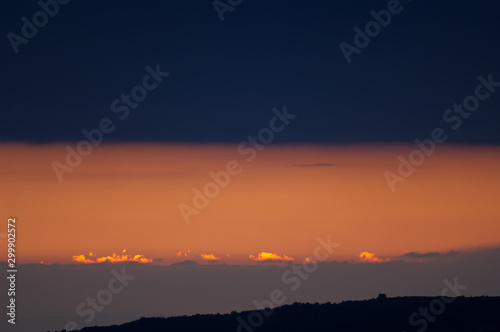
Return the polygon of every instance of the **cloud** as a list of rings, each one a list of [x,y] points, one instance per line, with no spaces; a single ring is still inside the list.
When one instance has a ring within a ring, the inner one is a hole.
[[[415,252],[411,252],[402,256],[402,257],[407,258],[432,258],[440,256],[440,253],[436,252],[421,253]]]
[[[191,252],[192,251],[188,248],[187,250],[183,251],[178,251],[176,255],[179,257],[183,257],[181,256],[187,257]]]
[[[73,261],[75,261],[81,263],[96,263],[95,261],[88,259],[86,259],[85,255],[81,254],[83,255],[73,256]]]
[[[376,263],[380,263],[389,261],[391,259],[382,259],[377,257],[376,258],[374,253],[367,252],[364,252],[360,253],[359,257],[363,262]]]
[[[186,260],[181,262],[170,264],[169,266],[175,267],[176,266],[198,266],[201,265],[196,262],[197,261],[190,260]]]
[[[220,262],[221,260],[221,258],[216,256],[212,254],[201,254],[200,257],[204,260],[214,263],[215,262]]]
[[[342,166],[351,166],[349,165],[341,164],[323,163],[318,163],[314,164],[294,164],[289,167],[325,167]]]
[[[91,259],[87,259],[84,254],[73,256],[73,261],[86,264],[91,264],[109,262],[113,263],[122,262],[132,262],[147,263],[151,263],[152,259],[145,258],[143,255],[130,255],[126,254],[125,248],[122,252],[122,255],[118,255],[114,253],[110,256],[97,257],[93,260]],[[97,256],[90,251],[89,256],[92,257]]]
[[[421,260],[425,259],[444,258],[452,257],[456,256],[460,254],[460,252],[452,250],[446,253],[432,252],[421,253],[417,252],[410,252],[398,257],[398,258],[407,259],[417,259]]]
[[[460,254],[460,252],[452,250],[451,250],[448,252],[443,254],[443,256],[447,257],[451,257],[456,256]]]
[[[281,256],[274,253],[262,252],[257,255],[257,256],[253,255],[249,255],[249,258],[256,262],[263,263],[288,262],[290,262],[294,260],[294,258],[286,255]]]

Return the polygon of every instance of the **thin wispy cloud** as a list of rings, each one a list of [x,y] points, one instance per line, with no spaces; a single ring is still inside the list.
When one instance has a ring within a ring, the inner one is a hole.
[[[354,166],[352,165],[346,164],[342,164],[324,163],[312,163],[310,164],[295,164],[288,166],[291,167],[333,167],[338,166],[336,167],[341,167]]]
[[[409,258],[432,258],[440,256],[440,253],[436,252],[421,253],[415,252],[411,252],[402,256],[402,257]]]
[[[460,252],[452,250],[444,253],[436,252],[427,252],[423,253],[415,252],[410,252],[403,255],[397,258],[408,259],[418,259],[420,260],[425,259],[446,258],[456,256],[460,254]]]
[[[370,167],[370,168],[374,167],[378,167],[378,168],[382,167],[386,167],[387,166],[379,165],[374,165],[364,164],[366,165],[360,164],[350,164],[330,163],[302,163],[300,164],[293,164],[286,166],[289,167],[307,168],[316,167]]]

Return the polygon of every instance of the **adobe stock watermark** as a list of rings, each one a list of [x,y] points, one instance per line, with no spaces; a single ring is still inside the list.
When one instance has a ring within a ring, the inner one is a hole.
[[[225,21],[224,20],[224,13],[228,11],[229,12],[233,12],[235,8],[236,7],[240,5],[243,1],[244,0],[224,0],[226,1],[220,0],[213,0],[212,4],[221,22]]]
[[[326,261],[334,251],[333,248],[338,248],[340,244],[331,242],[331,236],[327,235],[326,241],[320,237],[317,237],[318,246],[314,250],[314,257],[307,258],[299,265],[294,264],[282,274],[281,279],[285,285],[289,285],[288,290],[293,292],[300,288],[301,283],[309,278],[311,274],[318,269],[318,262]],[[265,319],[270,317],[274,311],[275,307],[282,305],[286,302],[287,298],[284,290],[276,288],[270,292],[269,299],[265,299],[260,302],[256,300],[252,301],[254,305],[259,311],[252,311],[248,316],[246,321],[240,316],[237,317],[238,326],[236,332],[252,332],[263,324]]]
[[[82,318],[86,324],[90,324],[95,318],[97,313],[101,313],[107,305],[111,303],[115,295],[119,294],[128,286],[129,282],[135,279],[135,276],[126,274],[125,267],[123,267],[120,273],[114,269],[110,272],[113,276],[109,281],[106,288],[104,288],[98,291],[95,297],[87,297],[86,302],[82,302],[78,304],[75,310],[76,314]],[[80,326],[74,321],[70,321],[65,324],[65,329],[69,331],[75,330]]]
[[[65,163],[61,163],[55,160],[51,164],[52,168],[59,182],[63,182],[63,175],[66,173],[72,173],[74,169],[82,163],[84,157],[90,155],[95,147],[102,143],[105,134],[109,134],[113,132],[116,127],[110,118],[105,117],[100,120],[97,127],[91,130],[83,129],[82,133],[85,139],[77,143],[75,149],[67,144],[65,148],[67,152],[65,159]],[[142,84],[136,86],[132,88],[130,94],[121,94],[120,98],[113,100],[110,106],[111,112],[118,114],[119,120],[124,120],[130,115],[130,109],[136,109],[140,102],[144,101],[148,95],[148,91],[152,91],[156,89],[165,77],[169,76],[169,72],[162,72],[158,63],[154,69],[149,66],[144,67],[147,73],[142,80]]]
[[[209,204],[211,199],[216,198],[220,193],[222,189],[226,188],[229,184],[232,176],[235,176],[241,173],[243,169],[239,161],[233,159],[228,161],[225,169],[217,172],[210,171],[208,174],[213,181],[207,182],[203,187],[203,191],[195,187],[192,190],[194,194],[192,201],[192,206],[184,203],[178,205],[179,210],[186,224],[190,224],[190,219],[192,215],[199,215],[201,210],[205,209]],[[239,144],[237,150],[238,154],[242,156],[248,156],[244,159],[249,163],[255,159],[259,151],[264,150],[274,139],[276,133],[282,132],[285,128],[297,115],[288,113],[286,105],[281,112],[275,108],[271,111],[276,115],[269,120],[269,127],[262,128],[255,136],[249,135],[246,140]]]
[[[421,306],[418,310],[418,314],[417,311],[410,315],[409,320],[410,325],[414,327],[419,327],[417,332],[422,332],[426,330],[428,326],[428,323],[432,323],[436,320],[437,316],[441,315],[445,310],[446,305],[454,302],[458,296],[462,295],[461,291],[466,290],[468,286],[458,284],[458,278],[455,276],[453,284],[448,280],[446,279],[443,281],[446,286],[441,292],[441,297],[434,299],[429,303],[428,307],[422,308]],[[450,297],[446,294],[450,291],[452,293],[453,297]]]
[[[407,159],[401,155],[398,156],[399,163],[396,174],[390,171],[385,171],[384,176],[391,191],[394,193],[396,184],[405,182],[407,178],[413,174],[416,167],[422,165],[426,159],[432,155],[436,149],[436,144],[444,143],[448,138],[444,129],[437,127],[432,130],[430,137],[422,140],[415,139],[414,143],[417,147],[410,152]],[[443,114],[443,119],[445,123],[451,124],[451,129],[456,130],[460,128],[464,119],[469,118],[471,114],[478,109],[480,105],[480,101],[485,101],[495,92],[495,88],[500,87],[500,82],[493,81],[491,72],[486,80],[483,76],[478,76],[477,79],[480,83],[476,87],[473,94],[465,97],[462,104],[453,104],[453,108],[447,109]]]
[[[387,3],[387,10],[383,9],[377,12],[373,10],[370,11],[371,16],[375,19],[366,23],[363,31],[357,26],[354,27],[355,34],[353,40],[354,46],[345,42],[341,42],[339,46],[348,64],[350,64],[352,60],[351,58],[353,54],[360,54],[362,49],[366,48],[371,43],[371,38],[375,38],[381,33],[382,29],[387,27],[390,23],[393,15],[400,14],[404,9],[399,0],[389,0]]]
[[[48,23],[50,18],[54,18],[59,13],[60,5],[64,5],[70,2],[70,0],[41,0],[37,2],[42,10],[35,12],[32,17],[31,21],[25,16],[21,17],[22,25],[20,31],[21,35],[11,32],[6,35],[16,55],[19,53],[19,46],[22,44],[26,45],[33,38],[38,34],[40,28],[45,27]]]

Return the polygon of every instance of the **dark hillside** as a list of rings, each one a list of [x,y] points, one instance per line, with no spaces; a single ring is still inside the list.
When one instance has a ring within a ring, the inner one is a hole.
[[[257,331],[261,332],[321,331],[379,331],[383,332],[420,331],[460,332],[479,331],[500,331],[500,297],[462,297],[452,298],[430,297],[408,297],[386,298],[380,295],[379,298],[365,301],[348,301],[336,304],[308,304],[296,303],[277,308],[272,311],[247,311],[240,313],[186,316],[165,318],[145,318],[118,326],[98,327],[88,327],[80,330],[84,332],[106,332],[159,331],[237,331],[246,332]]]

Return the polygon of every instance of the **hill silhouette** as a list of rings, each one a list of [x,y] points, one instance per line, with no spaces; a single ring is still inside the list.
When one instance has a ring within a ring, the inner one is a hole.
[[[263,331],[378,331],[385,332],[400,331],[441,331],[465,332],[480,331],[500,331],[500,297],[403,297],[387,298],[383,293],[376,299],[357,301],[346,301],[335,304],[327,303],[323,304],[297,303],[282,306],[277,308],[226,314],[210,314],[164,318],[144,318],[120,325],[101,327],[86,327],[79,331],[88,332],[176,331],[238,331],[242,332]]]

